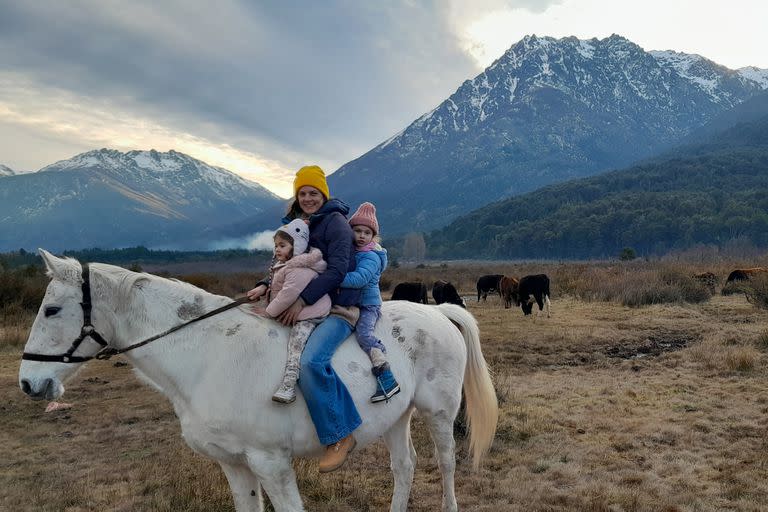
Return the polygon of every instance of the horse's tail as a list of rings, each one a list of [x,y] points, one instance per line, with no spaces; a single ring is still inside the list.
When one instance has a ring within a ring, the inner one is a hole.
[[[483,457],[490,449],[496,430],[498,419],[498,401],[487,365],[481,350],[478,324],[473,316],[464,309],[458,306],[450,304],[441,304],[436,307],[458,327],[465,341],[467,348],[467,361],[463,386],[466,403],[466,421],[469,429],[470,445],[470,451],[473,457],[473,467],[477,470]]]

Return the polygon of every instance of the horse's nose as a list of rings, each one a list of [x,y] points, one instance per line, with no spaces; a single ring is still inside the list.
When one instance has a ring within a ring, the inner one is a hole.
[[[38,389],[34,389],[30,381],[26,379],[22,379],[21,383],[22,391],[32,398],[37,400],[41,400],[45,398],[52,399],[55,387],[52,379],[48,378],[43,381]]]

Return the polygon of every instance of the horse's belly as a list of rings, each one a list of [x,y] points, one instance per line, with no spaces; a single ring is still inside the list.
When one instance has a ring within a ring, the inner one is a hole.
[[[218,461],[234,464],[242,461],[242,457],[245,452],[245,443],[234,444],[230,441],[213,436],[201,429],[196,425],[182,421],[182,436],[189,447],[196,452],[203,455]]]

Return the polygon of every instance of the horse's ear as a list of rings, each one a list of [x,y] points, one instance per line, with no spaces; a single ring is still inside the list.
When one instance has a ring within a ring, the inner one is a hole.
[[[59,258],[39,247],[38,251],[46,266],[47,270],[47,275],[53,279],[58,279],[62,281],[78,281],[81,270],[74,260]]]
[[[38,248],[38,251],[43,260],[48,272],[48,274],[52,276],[55,272],[55,268],[57,267],[57,263],[61,261],[61,260],[52,254],[42,248]]]

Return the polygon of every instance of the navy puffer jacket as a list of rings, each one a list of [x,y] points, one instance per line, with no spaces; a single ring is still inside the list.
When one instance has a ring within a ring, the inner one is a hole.
[[[318,248],[323,253],[323,258],[327,263],[327,270],[311,281],[300,295],[306,304],[313,304],[327,293],[330,297],[334,305],[347,306],[359,305],[362,290],[356,289],[343,289],[339,287],[347,272],[353,271],[356,265],[353,232],[347,221],[346,217],[350,208],[341,200],[332,197],[309,220],[310,235],[309,240],[309,246]],[[287,224],[291,219],[285,216],[282,223]]]

